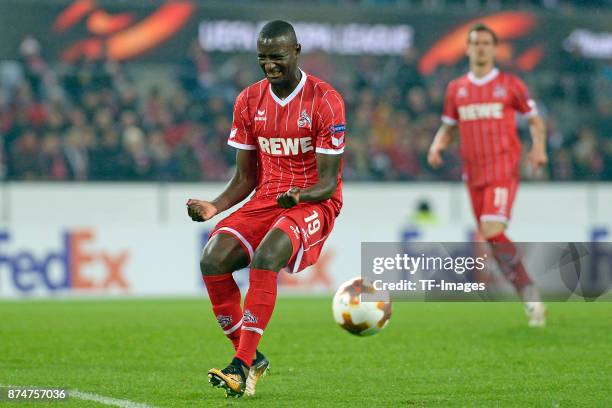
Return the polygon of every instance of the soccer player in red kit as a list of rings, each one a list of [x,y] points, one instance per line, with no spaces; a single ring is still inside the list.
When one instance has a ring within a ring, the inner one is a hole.
[[[460,151],[464,167],[464,179],[467,185],[480,232],[485,239],[492,244],[495,257],[504,275],[513,285],[525,303],[530,327],[543,326],[545,322],[545,308],[517,253],[516,247],[505,233],[519,181],[519,165],[521,154],[521,145],[516,129],[515,116],[516,112],[527,116],[532,140],[532,147],[526,159],[534,171],[547,163],[545,126],[523,82],[514,75],[499,71],[495,66],[495,57],[497,37],[494,31],[482,24],[477,24],[468,32],[468,53],[470,72],[450,82],[447,88],[441,126],[437,132],[428,154],[428,163],[436,169],[443,163],[441,153],[451,144],[457,127],[460,134]]]
[[[223,192],[212,201],[190,199],[187,204],[190,217],[195,221],[205,221],[239,203],[255,190],[247,203],[217,224],[203,252],[200,266],[217,321],[236,349],[235,357],[225,369],[211,369],[208,373],[210,382],[215,386],[224,388],[228,396],[252,395],[255,391],[255,384],[268,368],[268,361],[256,348],[271,317],[276,301],[278,272],[286,267],[292,272],[297,272],[316,262],[342,206],[341,176],[342,156],[345,144],[345,114],[343,101],[339,93],[329,84],[300,70],[297,63],[301,48],[291,24],[281,21],[272,21],[263,26],[257,40],[258,61],[265,78],[243,90],[235,100],[233,122],[227,143],[237,149],[235,174]],[[249,287],[242,310],[240,292],[231,273],[250,265]]]

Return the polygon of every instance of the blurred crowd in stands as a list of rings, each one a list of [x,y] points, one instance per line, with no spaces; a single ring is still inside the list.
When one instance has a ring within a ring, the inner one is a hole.
[[[189,55],[172,68],[173,75],[158,77],[159,83],[142,88],[138,83],[147,66],[83,60],[71,66],[48,62],[36,39],[27,37],[20,47],[21,60],[0,63],[0,180],[40,180],[211,181],[228,180],[236,152],[225,144],[231,124],[233,101],[239,90],[262,77],[254,55],[209,56],[194,43]],[[449,151],[442,169],[433,172],[426,163],[427,149],[440,122],[445,86],[455,76],[465,71],[465,67],[439,69],[435,75],[424,77],[416,69],[419,52],[412,48],[402,57],[353,57],[349,61],[319,52],[302,56],[301,68],[332,83],[344,96],[347,108],[347,148],[345,152],[344,178],[348,180],[367,181],[419,181],[460,180],[461,170],[456,149]],[[523,168],[523,178],[542,180],[612,180],[612,67],[611,62],[595,64],[576,51],[565,55],[553,71],[537,70],[528,74],[520,74],[528,84],[548,127],[550,165],[537,175]],[[526,152],[530,143],[525,121],[518,119]]]

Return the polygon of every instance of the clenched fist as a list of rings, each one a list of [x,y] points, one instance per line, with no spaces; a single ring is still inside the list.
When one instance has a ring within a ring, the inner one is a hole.
[[[286,192],[277,196],[277,202],[280,207],[285,208],[290,208],[298,204],[300,200],[300,189],[297,187],[293,187]]]
[[[189,199],[186,204],[189,217],[194,221],[199,222],[207,221],[213,217],[218,213],[218,209],[211,203],[203,200]]]
[[[428,154],[427,160],[429,165],[433,168],[436,169],[440,167],[444,162],[441,153],[442,152],[438,149],[433,147],[429,149]]]

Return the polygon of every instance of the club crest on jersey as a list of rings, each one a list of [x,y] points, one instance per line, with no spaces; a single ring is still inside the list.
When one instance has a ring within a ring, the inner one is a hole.
[[[457,92],[457,97],[461,98],[469,96],[466,88],[464,87],[460,87]]]
[[[258,321],[258,319],[253,315],[251,311],[247,309],[248,310],[245,310],[243,317],[243,322],[246,323],[256,324]]]
[[[307,110],[303,110],[301,114],[300,119],[298,119],[297,124],[299,128],[311,128],[311,119],[308,115],[306,111]]]
[[[501,85],[497,85],[494,90],[493,93],[493,97],[502,99],[506,97],[507,96],[507,92],[505,88]]]
[[[226,328],[226,327],[230,326],[233,321],[232,317],[228,315],[220,315],[222,314],[218,315],[217,314],[216,318],[219,324],[222,328]]]

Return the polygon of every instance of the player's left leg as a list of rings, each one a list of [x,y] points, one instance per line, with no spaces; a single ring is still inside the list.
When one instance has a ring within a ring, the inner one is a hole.
[[[521,260],[519,252],[513,242],[506,234],[506,224],[498,221],[482,221],[480,227],[481,233],[486,240],[491,244],[495,258],[504,276],[515,288],[523,299],[523,292],[525,287],[532,285],[532,281],[527,273]]]
[[[518,181],[511,181],[503,183],[497,183],[485,189],[483,203],[483,209],[480,218],[480,231],[484,238],[491,244],[495,258],[504,276],[515,288],[525,303],[525,308],[529,318],[529,325],[533,327],[545,325],[545,308],[541,301],[540,296],[525,268],[516,245],[505,235],[514,199],[518,185]]]
[[[292,242],[285,232],[274,227],[268,232],[255,252],[251,267],[249,279],[249,288],[244,301],[243,325],[240,343],[235,358],[241,360],[245,365],[250,367],[252,359],[260,339],[272,315],[276,302],[278,273],[289,261],[293,253],[293,247]]]

